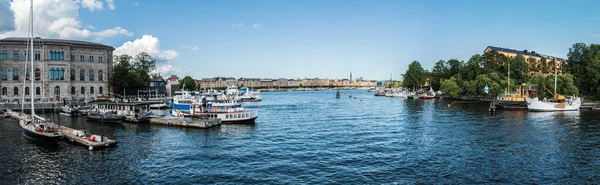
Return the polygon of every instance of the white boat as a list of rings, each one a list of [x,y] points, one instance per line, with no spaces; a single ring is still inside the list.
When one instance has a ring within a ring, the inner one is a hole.
[[[44,118],[35,115],[34,101],[31,101],[31,116],[25,115],[21,115],[20,120],[20,125],[22,128],[22,132],[23,136],[40,141],[47,142],[55,142],[59,139],[64,138],[64,133],[61,131],[59,126]],[[30,49],[30,56],[34,53],[33,46],[33,28],[30,28]],[[30,26],[34,27],[33,26],[33,2],[31,2],[30,9]],[[34,73],[30,73],[31,89],[34,89]],[[29,57],[30,61],[30,66],[33,70],[33,58],[35,57]],[[34,100],[34,93],[30,93],[31,97],[31,100]],[[23,97],[22,102],[25,102]],[[26,65],[27,70],[27,64],[25,61]],[[23,114],[23,112],[20,113]]]
[[[241,104],[235,101],[228,100],[224,101],[205,101],[200,105],[192,105],[193,109],[192,114],[195,116],[199,116],[211,118],[220,118],[222,124],[234,124],[238,123],[243,124],[247,123],[252,124],[258,116],[255,111],[247,110],[241,107]]]
[[[67,113],[71,114],[70,113],[78,111],[78,107],[71,105],[66,105],[62,107],[62,111],[66,113]]]
[[[580,106],[581,106],[581,98],[577,97],[574,97],[569,99],[565,99],[565,101],[561,102],[541,101],[537,98],[526,98],[526,100],[528,104],[528,110],[532,112],[543,112],[564,111],[578,111]]]
[[[260,91],[254,91],[247,88],[242,88],[240,92],[240,93],[236,99],[237,100],[241,102],[257,102],[262,101],[262,96],[260,95]]]
[[[537,98],[526,98],[528,110],[534,112],[542,112],[565,111],[578,111],[581,104],[581,98],[577,97],[572,97],[566,98],[562,95],[558,95],[556,92],[557,82],[557,73],[555,68],[555,79],[553,99],[557,101],[541,101]]]

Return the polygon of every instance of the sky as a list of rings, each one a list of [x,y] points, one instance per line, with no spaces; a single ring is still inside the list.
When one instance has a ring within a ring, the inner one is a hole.
[[[222,76],[229,77],[276,78],[348,78],[351,71],[354,78],[361,77],[374,80],[400,79],[410,63],[416,60],[426,69],[431,69],[435,61],[454,59],[467,61],[473,54],[481,54],[488,45],[521,50],[525,49],[552,56],[567,58],[568,49],[575,43],[581,42],[588,43],[600,43],[600,1],[520,1],[516,0],[496,1],[465,0],[461,1],[427,0],[419,1],[397,0],[350,1],[346,0],[222,0],[218,1],[176,0],[165,1],[117,0],[34,0],[34,30],[36,37],[83,40],[105,44],[115,47],[114,53],[134,55],[145,51],[158,60],[156,72],[164,76],[175,74],[181,77],[189,75],[195,78]],[[0,0],[0,37],[27,37],[30,0]]]

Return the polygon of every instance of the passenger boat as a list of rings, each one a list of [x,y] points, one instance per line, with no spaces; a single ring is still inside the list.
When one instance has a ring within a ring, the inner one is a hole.
[[[259,91],[253,91],[247,88],[242,88],[238,95],[237,94],[236,100],[238,100],[240,102],[258,102],[262,101],[262,96],[261,96]]]
[[[30,116],[23,115],[19,121],[20,125],[22,129],[22,135],[27,138],[34,139],[38,141],[55,143],[59,139],[64,138],[64,133],[61,131],[59,126],[53,123],[48,119],[40,117],[35,114],[34,93],[30,93],[31,97],[31,112]],[[30,43],[30,53],[34,53],[33,44],[33,29],[29,29],[31,34]],[[30,26],[33,26],[33,3],[32,1],[30,8],[31,13],[30,22]],[[31,89],[34,89],[34,73],[30,73]],[[31,66],[30,64],[31,69],[28,69],[29,70],[33,71],[33,57],[29,57]],[[27,69],[27,62],[25,62],[25,68]],[[25,99],[23,94],[22,103]],[[25,86],[25,83],[22,85]]]
[[[205,101],[200,105],[193,105],[192,115],[196,116],[212,118],[220,118],[222,124],[237,124],[235,123],[244,124],[252,124],[258,116],[255,111],[246,110],[242,108],[240,103],[231,100],[227,100],[221,101],[217,100],[215,101]]]

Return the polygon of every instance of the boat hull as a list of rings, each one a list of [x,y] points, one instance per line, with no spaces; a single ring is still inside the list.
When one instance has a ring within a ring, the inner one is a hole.
[[[98,117],[86,116],[86,120],[89,121],[101,123],[101,122],[108,123],[122,123],[125,118],[105,118],[103,119]]]
[[[421,99],[435,99],[435,96],[420,96],[422,97],[418,97]]]
[[[224,124],[254,124],[256,119],[257,119],[257,116],[252,116],[254,117],[250,117],[245,119],[229,120],[221,120],[221,123]]]
[[[528,106],[528,110],[531,112],[547,112],[568,111],[578,111],[581,104],[581,99],[577,98],[577,99],[570,103],[564,102],[563,103],[547,102],[540,101],[537,99],[531,99],[527,98]]]
[[[495,104],[497,108],[504,109],[528,109],[528,105],[526,101],[509,101],[498,100],[494,101],[494,105]]]
[[[52,143],[56,143],[58,140],[63,138],[63,136],[49,136],[45,135],[32,131],[29,130],[25,128],[22,128],[22,135],[27,138],[30,139],[38,141],[40,141]]]

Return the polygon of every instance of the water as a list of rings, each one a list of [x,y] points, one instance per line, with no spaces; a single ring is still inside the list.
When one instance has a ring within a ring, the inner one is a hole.
[[[267,184],[319,184],[444,183],[461,184],[484,183],[533,183],[537,184],[560,183],[588,184],[600,181],[600,114],[590,111],[555,113],[532,113],[520,111],[499,111],[490,115],[485,104],[466,104],[456,103],[449,109],[450,100],[407,100],[376,97],[364,90],[342,91],[342,98],[335,99],[335,91],[293,92],[263,93],[264,102],[250,103],[245,107],[261,108],[255,125],[224,125],[206,130],[132,124],[106,125],[85,122],[83,118],[69,118],[56,115],[65,125],[87,130],[97,134],[103,133],[119,140],[118,147],[101,151],[89,151],[84,147],[62,142],[53,147],[31,143],[22,137],[16,120],[0,119],[0,184],[203,184],[223,183],[228,184],[250,183]],[[358,98],[348,98],[348,93]]]

